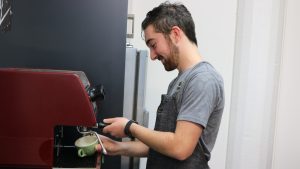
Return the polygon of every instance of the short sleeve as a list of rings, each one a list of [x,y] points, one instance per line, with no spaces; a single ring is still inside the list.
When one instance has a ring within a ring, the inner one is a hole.
[[[209,118],[215,107],[217,100],[217,90],[218,82],[212,74],[208,72],[202,72],[195,74],[191,77],[189,81],[186,82],[183,90],[181,103],[177,120],[184,120],[193,122],[199,124],[205,128],[208,122]]]

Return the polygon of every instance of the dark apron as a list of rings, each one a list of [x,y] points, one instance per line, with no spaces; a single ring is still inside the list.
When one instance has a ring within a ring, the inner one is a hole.
[[[149,151],[146,169],[209,169],[208,162],[206,158],[202,147],[199,140],[198,143],[192,155],[185,160],[181,161],[164,155],[158,152],[157,152],[150,148]],[[159,107],[158,106],[156,121],[154,130],[158,131],[169,132],[175,132],[178,113],[177,102],[178,101],[176,97],[182,93],[183,89],[183,84],[180,88],[180,85],[179,85],[176,92],[171,96],[166,95],[162,95],[161,103]]]

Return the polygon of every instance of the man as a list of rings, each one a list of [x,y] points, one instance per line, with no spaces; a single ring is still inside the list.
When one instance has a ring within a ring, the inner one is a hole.
[[[157,60],[161,61],[167,71],[178,70],[179,74],[170,84],[166,95],[162,95],[161,103],[157,111],[157,117],[154,131],[149,129],[123,117],[104,119],[104,122],[110,124],[103,129],[103,132],[119,138],[130,136],[137,138],[136,141],[122,142],[118,142],[103,136],[101,137],[105,147],[109,155],[120,155],[142,157],[148,157],[147,165],[147,169],[172,169],[176,168],[181,169],[207,169],[211,151],[215,143],[219,127],[224,106],[223,81],[221,77],[211,65],[203,60],[198,51],[194,23],[190,13],[183,4],[165,2],[147,13],[147,15],[142,24],[146,44],[150,49],[150,56],[152,60]],[[101,151],[101,147],[98,145],[96,150]]]

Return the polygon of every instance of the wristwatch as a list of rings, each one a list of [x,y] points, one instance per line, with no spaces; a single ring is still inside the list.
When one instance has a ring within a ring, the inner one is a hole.
[[[129,120],[125,126],[124,131],[125,135],[126,135],[132,139],[134,139],[134,138],[131,133],[130,130],[130,125],[131,127],[132,123],[134,123],[138,124],[139,123],[133,120]]]

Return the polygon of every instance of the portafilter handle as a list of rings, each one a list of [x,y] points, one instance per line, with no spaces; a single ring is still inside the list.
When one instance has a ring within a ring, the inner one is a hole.
[[[95,123],[97,124],[93,127],[78,126],[77,127],[77,131],[82,134],[89,134],[90,131],[95,129],[99,129],[101,130],[108,125],[110,125],[110,124],[102,122],[98,122],[100,123]]]
[[[98,122],[100,123],[97,123],[97,127],[98,129],[102,129],[107,126],[110,125],[110,124],[102,122]]]

